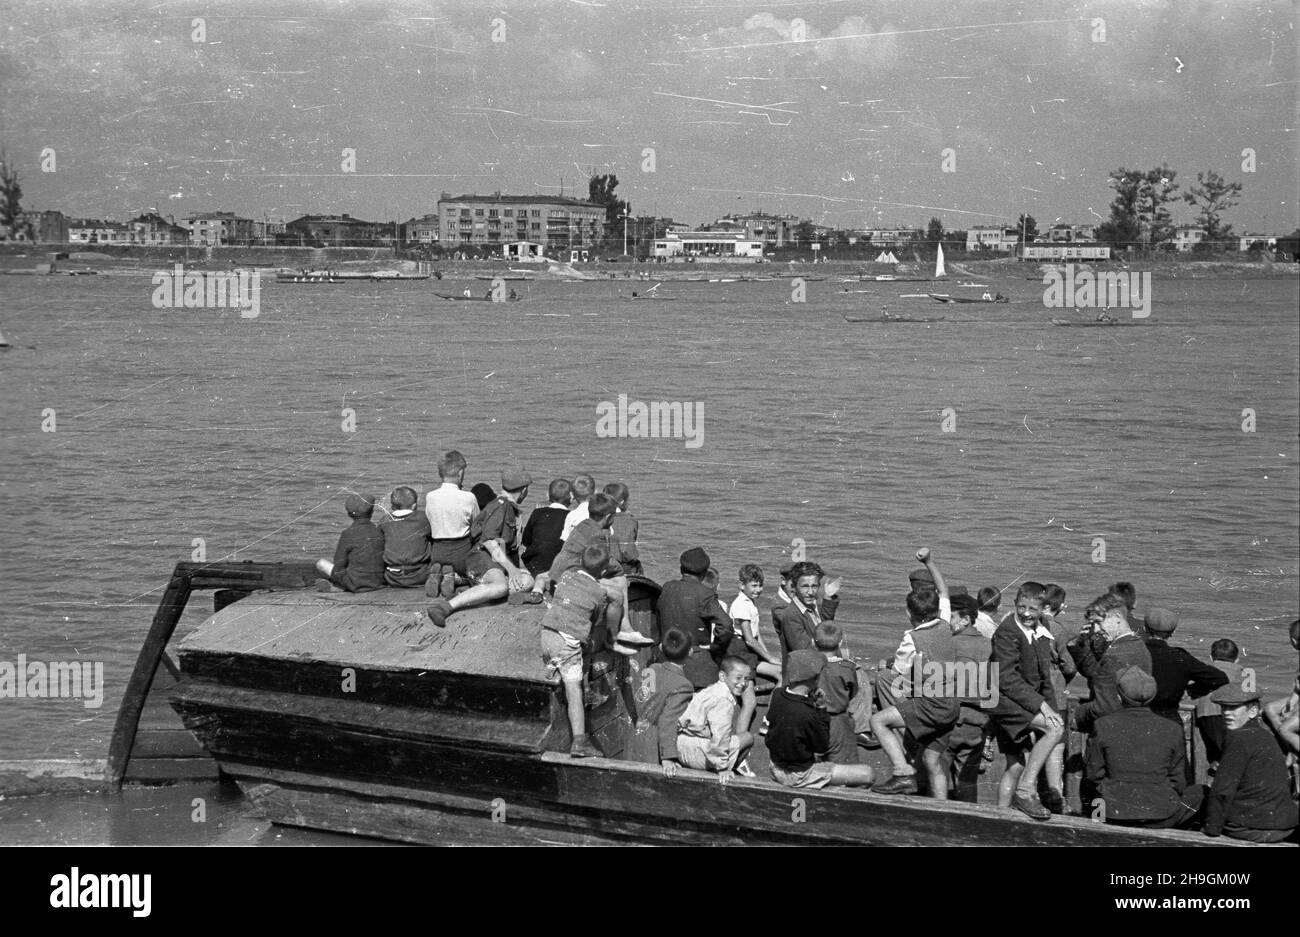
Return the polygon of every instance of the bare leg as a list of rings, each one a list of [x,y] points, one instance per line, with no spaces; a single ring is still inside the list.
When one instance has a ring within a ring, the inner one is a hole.
[[[1063,794],[1064,790],[1064,741],[1055,745],[1051,751],[1044,767],[1047,785],[1050,789]]]
[[[1006,766],[999,783],[998,800],[998,807],[1009,807],[1024,767],[1021,755],[1008,752],[1005,756],[1006,760]]]
[[[506,597],[509,591],[508,584],[505,573],[499,569],[493,569],[485,574],[482,582],[456,595],[448,601],[453,611],[475,606]]]
[[[575,680],[567,680],[563,682],[566,698],[567,713],[572,735],[575,739],[586,733],[585,720],[585,713],[583,703],[583,690],[581,677]]]
[[[829,785],[870,787],[874,782],[875,776],[873,768],[868,765],[849,765],[833,764],[832,769],[832,774]]]
[[[1044,733],[1034,744],[1026,761],[1023,772],[1016,787],[1016,792],[1023,797],[1036,797],[1038,777],[1047,761],[1052,749],[1063,739],[1063,727],[1046,729]],[[1039,715],[1032,724],[1037,728],[1041,724],[1044,728],[1046,724]]]
[[[944,800],[948,798],[949,785],[948,772],[943,762],[942,751],[925,748],[922,756],[930,781],[930,797],[937,799]]]
[[[905,724],[902,717],[894,707],[871,715],[871,727],[884,752],[889,756],[895,777],[915,774],[915,769],[907,763],[902,740],[897,730],[904,728]]]

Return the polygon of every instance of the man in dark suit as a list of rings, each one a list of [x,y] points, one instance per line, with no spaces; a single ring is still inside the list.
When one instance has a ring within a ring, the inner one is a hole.
[[[834,602],[828,610],[817,600],[824,572],[817,564],[809,562],[795,563],[789,578],[793,592],[789,604],[773,607],[773,622],[781,646],[783,671],[790,652],[812,648],[816,628],[825,619],[833,618],[834,608],[838,603],[838,597],[832,596]]]
[[[665,583],[657,602],[660,635],[675,627],[685,633],[691,640],[692,650],[684,665],[684,673],[698,691],[718,681],[718,666],[734,634],[732,621],[722,608],[715,592],[700,581],[710,568],[710,557],[699,547],[686,550],[680,557],[681,579]]]
[[[1150,706],[1153,712],[1182,726],[1178,708],[1185,692],[1194,699],[1204,696],[1228,683],[1228,676],[1217,668],[1198,660],[1183,648],[1170,646],[1167,642],[1179,623],[1178,615],[1162,608],[1152,608],[1145,616],[1146,637],[1145,642],[1152,664],[1151,676],[1155,679],[1157,689]]]
[[[1206,805],[1205,834],[1212,837],[1222,835],[1256,843],[1274,843],[1294,838],[1300,821],[1296,801],[1291,797],[1285,759],[1272,733],[1260,723],[1260,695],[1252,680],[1239,685],[1229,684],[1215,691],[1210,697],[1222,710],[1228,732],[1224,749]]]
[[[1117,683],[1122,709],[1097,718],[1086,762],[1087,779],[1100,794],[1100,801],[1094,802],[1093,816],[1113,824],[1158,828],[1188,827],[1198,814],[1205,797],[1204,785],[1187,785],[1185,748],[1182,730],[1153,712],[1148,705],[1157,693],[1157,680],[1139,668],[1131,667],[1119,674]]]
[[[1134,665],[1150,675],[1152,668],[1151,655],[1142,639],[1130,629],[1124,598],[1110,592],[1091,603],[1084,615],[1089,625],[1066,646],[1077,665],[1078,670],[1089,682],[1093,698],[1076,709],[1076,723],[1079,731],[1090,732],[1096,719],[1119,710],[1122,706],[1117,687],[1119,673]]]

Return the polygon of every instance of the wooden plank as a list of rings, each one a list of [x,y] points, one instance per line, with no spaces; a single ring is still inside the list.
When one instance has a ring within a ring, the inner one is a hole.
[[[108,775],[110,786],[120,788],[135,737],[141,711],[145,703],[162,655],[188,600],[190,592],[189,577],[179,573],[179,564],[163,595],[147,636],[141,648],[120,704],[108,756]]]
[[[167,783],[184,780],[215,780],[220,776],[217,762],[210,758],[144,758],[132,757],[128,764],[123,781],[129,783]]]

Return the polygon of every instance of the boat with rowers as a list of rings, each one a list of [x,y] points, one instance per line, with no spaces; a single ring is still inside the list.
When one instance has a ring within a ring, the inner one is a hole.
[[[369,272],[316,270],[312,271],[289,272],[283,271],[276,274],[276,281],[282,283],[333,283],[362,281],[367,282],[384,281],[429,280],[433,274],[406,273],[394,270],[382,270]]]
[[[440,298],[453,301],[504,302],[517,302],[522,301],[521,297],[514,295],[512,290],[512,294],[502,300],[493,300],[492,296],[460,295],[437,293],[434,294]]]
[[[856,317],[844,315],[846,322],[855,323],[931,323],[944,321],[946,317],[941,316],[935,317],[919,317],[890,315],[886,313],[879,317]]]
[[[1009,303],[1009,299],[1000,293],[992,296],[986,293],[980,298],[951,296],[944,294],[930,293],[930,298],[937,302],[955,304],[994,303]]]
[[[1158,319],[1149,317],[1142,319],[1121,319],[1109,318],[1090,320],[1069,320],[1057,318],[1051,318],[1052,326],[1085,328],[1090,327],[1133,326],[1153,325],[1158,323]]]
[[[141,714],[157,699],[168,699],[188,729],[210,759],[271,822],[408,842],[434,843],[472,828],[474,842],[553,842],[558,836],[589,843],[989,845],[1238,845],[1186,832],[1124,828],[1067,816],[1040,824],[1006,808],[843,790],[791,790],[763,777],[719,784],[717,776],[686,769],[667,779],[658,766],[632,759],[647,733],[639,674],[648,662],[648,649],[631,658],[603,651],[592,656],[587,703],[588,732],[604,757],[573,759],[562,688],[543,674],[538,639],[544,608],[502,605],[457,611],[440,630],[408,628],[426,600],[419,590],[385,589],[367,594],[319,593],[307,587],[316,574],[311,563],[181,563],[173,571],[123,697],[109,755],[110,781],[180,776],[177,734],[137,731]],[[644,636],[656,633],[657,583],[633,576],[628,587],[630,624]],[[214,613],[168,652],[169,643],[192,593],[215,589]],[[792,799],[797,795],[801,822],[791,822]]]

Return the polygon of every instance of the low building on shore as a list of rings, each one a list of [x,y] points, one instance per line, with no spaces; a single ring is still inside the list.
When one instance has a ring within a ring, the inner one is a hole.
[[[730,257],[756,259],[763,257],[763,241],[746,238],[741,231],[689,231],[685,232],[671,232],[654,241],[653,256],[657,258],[698,257]]]

